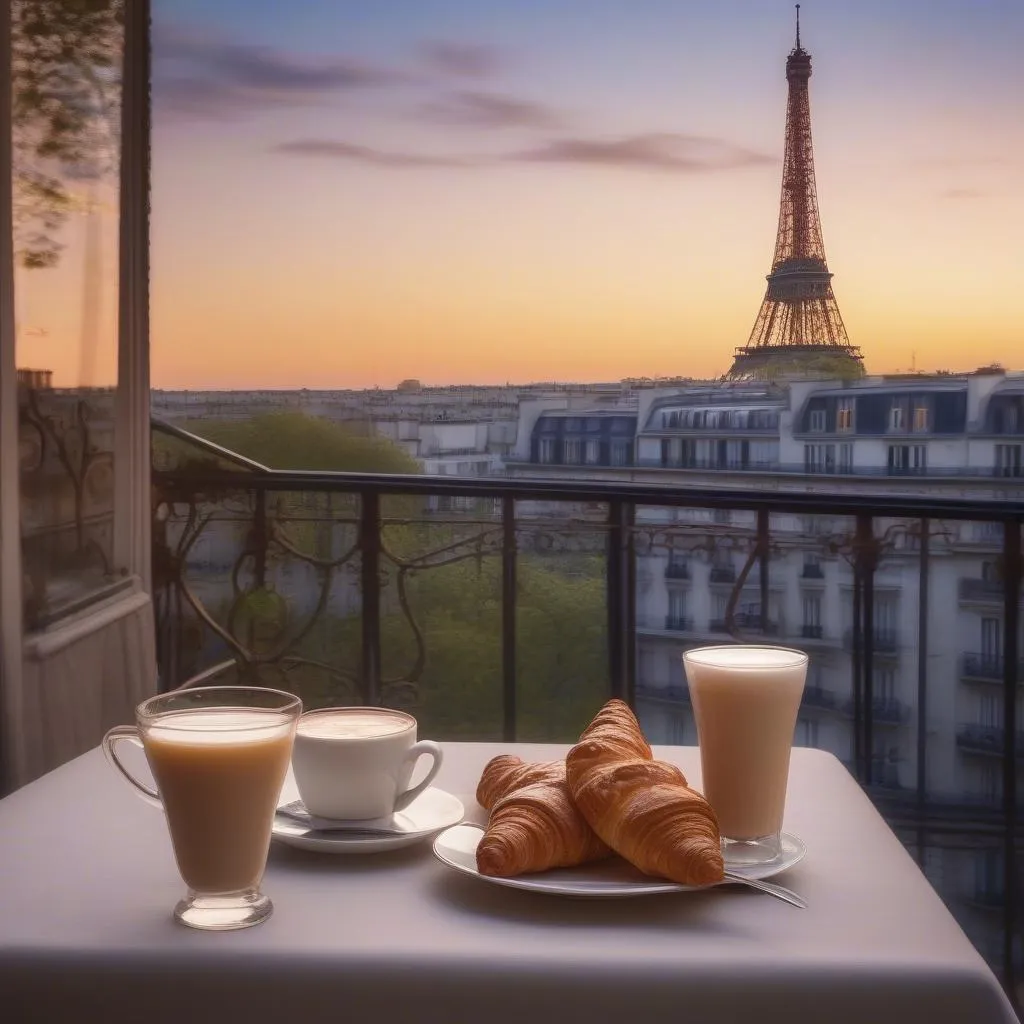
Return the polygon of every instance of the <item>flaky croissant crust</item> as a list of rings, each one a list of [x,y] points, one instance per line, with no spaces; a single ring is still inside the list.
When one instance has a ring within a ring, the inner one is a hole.
[[[611,700],[603,707],[566,758],[567,779],[573,802],[594,830],[608,846],[647,874],[667,878],[681,884],[700,886],[720,881],[724,875],[719,830],[715,814],[703,796],[688,787],[684,774],[674,765],[655,760],[633,713],[623,701]]]
[[[528,764],[513,755],[502,755],[493,759],[484,769],[477,790],[477,801],[490,812],[487,828],[476,849],[477,868],[482,874],[498,877],[511,877],[561,867],[570,867],[608,856],[610,852],[605,843],[594,833],[572,801],[565,778],[564,761]]]

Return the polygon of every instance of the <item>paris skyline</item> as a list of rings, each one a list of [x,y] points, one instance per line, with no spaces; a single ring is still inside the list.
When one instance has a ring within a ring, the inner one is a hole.
[[[786,96],[785,59],[793,44],[793,5],[786,3],[518,3],[386,2],[336,5],[304,0],[291,4],[180,1],[154,4],[153,377],[154,387],[387,387],[408,376],[435,383],[616,379],[629,376],[719,376],[749,336],[770,266],[777,219]],[[1024,7],[1010,2],[865,2],[811,2],[802,4],[802,44],[812,54],[811,115],[824,243],[843,319],[870,372],[941,368],[963,370],[995,361],[1019,369],[1024,316],[1019,235],[1024,216],[1024,79],[1013,44],[1024,35]],[[82,224],[74,221],[60,270],[20,276],[24,322],[47,331],[18,346],[22,364],[53,367],[58,383],[74,383],[80,333]],[[113,346],[103,339],[95,374],[112,364]],[[106,301],[102,334],[112,338],[112,301]]]

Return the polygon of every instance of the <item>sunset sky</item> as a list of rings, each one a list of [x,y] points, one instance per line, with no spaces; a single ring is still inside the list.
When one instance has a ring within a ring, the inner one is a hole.
[[[793,44],[793,6],[781,0],[220,0],[155,0],[153,181],[153,385],[159,387],[387,387],[408,376],[434,383],[617,379],[624,376],[719,375],[750,333],[770,266],[777,221],[786,92],[784,61]],[[820,211],[835,293],[852,342],[862,348],[870,372],[1024,364],[1024,4],[1019,0],[805,0],[801,40],[812,55],[811,104]],[[19,277],[21,364],[51,366],[65,385],[81,379],[82,222],[70,224],[63,267]],[[112,298],[106,294],[100,349],[89,384],[112,373]],[[104,280],[111,282],[113,252],[107,240]]]

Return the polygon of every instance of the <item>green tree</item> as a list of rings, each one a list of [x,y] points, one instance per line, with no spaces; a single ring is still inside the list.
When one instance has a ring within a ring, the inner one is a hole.
[[[16,254],[22,265],[31,269],[56,265],[62,248],[58,234],[75,205],[72,182],[102,180],[114,171],[119,143],[120,75],[123,11],[123,0],[13,0],[11,14],[13,169]]]
[[[261,463],[271,469],[292,470],[397,473],[418,473],[419,467],[415,460],[402,449],[387,439],[368,435],[324,418],[311,416],[296,410],[260,414],[244,420],[198,420],[184,424],[185,429],[230,450]]]

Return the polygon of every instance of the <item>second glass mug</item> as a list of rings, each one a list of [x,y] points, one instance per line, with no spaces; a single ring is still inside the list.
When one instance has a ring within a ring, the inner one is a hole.
[[[189,892],[175,907],[174,917],[187,926],[208,930],[225,930],[254,926],[269,917],[274,907],[260,889],[268,853],[274,816],[290,760],[297,722],[303,707],[300,699],[286,692],[256,687],[226,686],[183,690],[150,698],[136,708],[136,726],[116,726],[106,734],[101,745],[108,760],[146,801],[164,810],[178,868]],[[149,788],[126,769],[117,752],[118,743],[127,741],[143,748],[158,789]]]
[[[805,652],[779,647],[740,644],[690,649],[682,655],[694,712],[702,767],[703,792],[719,820],[726,867],[769,862],[778,858],[782,851],[782,828],[794,731],[805,683],[808,661]]]

